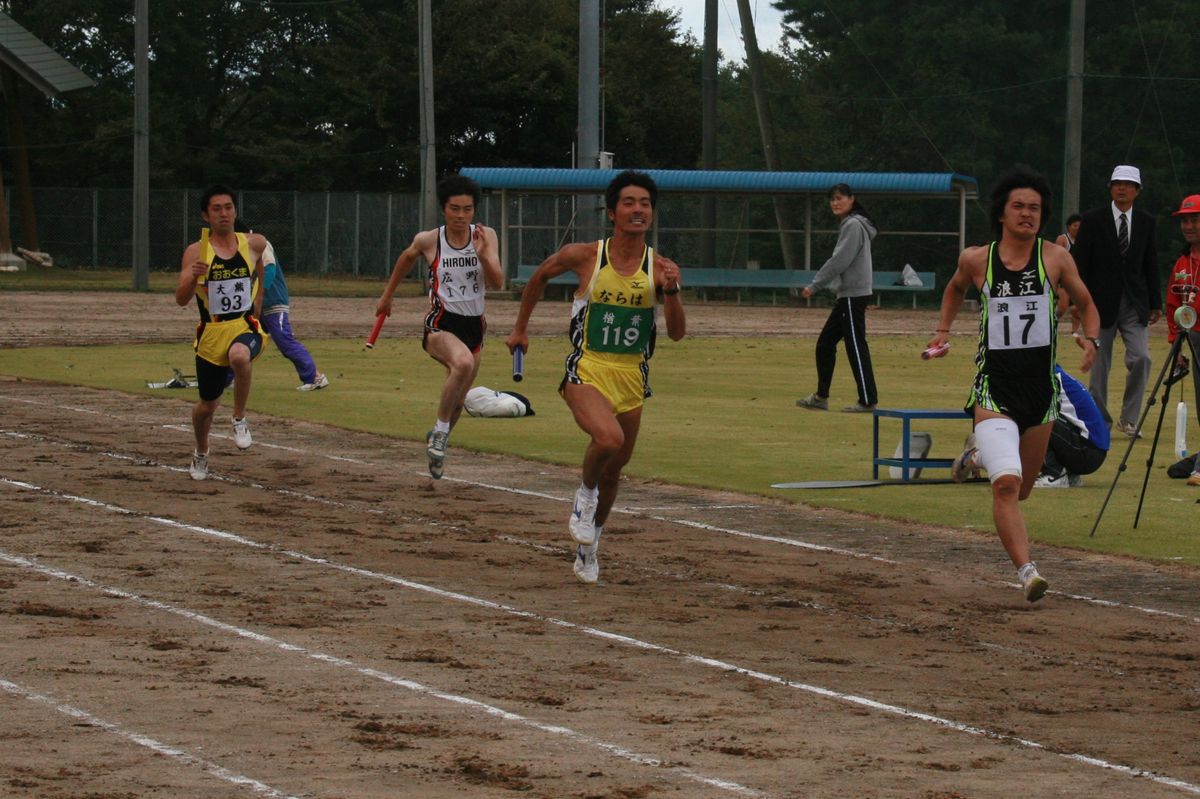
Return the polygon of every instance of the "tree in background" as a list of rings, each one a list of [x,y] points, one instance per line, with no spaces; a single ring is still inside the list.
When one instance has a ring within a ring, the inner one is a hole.
[[[221,180],[242,188],[363,191],[414,190],[418,184],[418,104],[416,6],[414,0],[348,0],[342,3],[231,3],[226,0],[196,0],[186,4],[150,3],[152,172],[154,186],[198,186]],[[434,69],[439,168],[444,173],[468,164],[568,166],[576,125],[578,11],[574,4],[553,0],[441,0],[434,3]],[[8,0],[7,12],[98,82],[97,88],[55,101],[35,101],[30,128],[43,131],[34,180],[41,186],[126,186],[131,173],[133,25],[131,0]],[[608,146],[624,166],[693,165],[700,145],[688,132],[699,127],[698,46],[680,39],[676,14],[655,9],[651,0],[614,0],[606,4]]]

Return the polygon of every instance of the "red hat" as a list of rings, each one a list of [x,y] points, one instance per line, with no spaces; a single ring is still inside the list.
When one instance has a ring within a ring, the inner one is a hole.
[[[1195,214],[1200,214],[1200,194],[1194,194],[1188,196],[1183,199],[1178,210],[1171,215],[1175,216],[1179,216]]]

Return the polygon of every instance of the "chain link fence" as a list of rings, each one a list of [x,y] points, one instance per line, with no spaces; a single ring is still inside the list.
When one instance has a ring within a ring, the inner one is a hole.
[[[272,242],[281,261],[290,273],[387,277],[397,257],[419,230],[420,196],[416,193],[368,193],[245,191],[235,197],[241,219]],[[57,265],[69,268],[132,268],[132,190],[44,188],[32,190],[41,250],[50,254]],[[150,191],[150,269],[178,271],[183,249],[198,238],[202,222],[199,213],[201,189]],[[19,209],[10,204],[12,231],[23,229]],[[485,201],[476,216],[487,225],[489,203]]]
[[[387,278],[398,256],[420,229],[420,194],[408,193],[245,191],[235,196],[240,219],[272,241],[281,263],[289,273]],[[764,196],[727,197],[719,201],[715,228],[705,228],[700,196],[672,195],[660,197],[650,242],[682,265],[775,269],[784,267],[780,233],[771,197]],[[63,268],[132,268],[132,191],[127,189],[84,189],[49,188],[33,190],[40,245]],[[606,235],[608,224],[601,207],[591,221],[580,218],[576,196],[509,193],[506,231],[502,231],[501,196],[497,193],[484,193],[475,219],[497,229],[507,249],[501,259],[510,278],[520,265],[536,265],[566,242]],[[872,213],[882,212],[883,228],[873,247],[877,268],[898,270],[907,262],[919,270],[952,269],[958,250],[957,232],[948,228],[944,201],[935,202],[942,209],[924,219],[908,219],[900,210],[914,206],[910,199],[872,198]],[[176,272],[185,246],[198,238],[202,222],[199,215],[200,189],[175,189],[150,192],[150,269]],[[838,223],[825,209],[823,200],[805,202],[789,198],[795,268],[817,268],[833,249]],[[15,237],[22,228],[19,208],[10,202],[10,225]],[[808,248],[804,248],[804,227],[813,226]],[[711,256],[702,244],[710,236]]]

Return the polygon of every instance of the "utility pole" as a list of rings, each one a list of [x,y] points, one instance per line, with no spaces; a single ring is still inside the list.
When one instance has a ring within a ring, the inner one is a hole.
[[[135,11],[134,135],[133,196],[133,290],[140,291],[149,291],[149,96],[148,73],[148,0],[136,0]]]
[[[576,169],[598,169],[600,165],[601,135],[600,128],[600,14],[600,0],[579,0],[579,37],[578,100]],[[600,210],[603,206],[598,195],[579,195],[577,202],[576,241],[585,241],[601,238]]]
[[[419,107],[421,179],[421,210],[420,228],[424,231],[436,225],[439,210],[437,202],[436,189],[437,176],[436,163],[434,107],[434,87],[432,45],[432,23],[431,0],[418,0],[420,102]],[[421,283],[426,284],[426,266],[421,266]]]
[[[717,166],[716,129],[717,122],[718,41],[718,0],[705,0],[704,44],[702,78],[702,169],[715,170]],[[717,224],[716,197],[708,194],[703,200],[702,208],[701,265],[707,267],[716,267],[716,229]]]
[[[1079,211],[1079,191],[1080,187],[1084,53],[1085,15],[1086,0],[1071,0],[1069,30],[1069,55],[1064,153],[1063,198],[1062,218],[1065,222],[1066,216]]]
[[[768,99],[765,94],[760,55],[748,0],[738,0],[738,5],[743,41],[746,53],[746,63],[749,71],[766,164],[768,171],[781,171],[777,150],[775,135]],[[796,266],[793,237],[782,200],[777,195],[773,200],[777,222],[780,232],[780,242],[785,268],[793,270]]]

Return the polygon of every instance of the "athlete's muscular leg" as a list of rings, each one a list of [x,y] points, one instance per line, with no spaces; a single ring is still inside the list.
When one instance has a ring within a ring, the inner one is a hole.
[[[240,342],[235,342],[229,349],[228,356],[231,369],[234,375],[234,393],[233,416],[237,418],[244,418],[251,385],[251,354],[249,348]]]
[[[429,333],[426,338],[426,349],[429,355],[446,367],[447,373],[438,407],[438,419],[449,422],[452,426],[458,419],[462,412],[465,395],[470,389],[480,366],[480,353],[474,353],[454,334],[443,331]]]
[[[999,477],[992,483],[994,520],[999,537],[1014,566],[1019,567],[1030,561],[1027,527],[1018,503],[1029,497],[1043,461],[1052,425],[1047,424],[1027,429],[1020,439],[1019,451],[1022,467],[1022,478],[1010,474]]]
[[[564,397],[578,425],[590,438],[584,457],[582,472],[582,481],[585,486],[594,487],[599,486],[607,463],[621,452],[625,445],[625,430],[608,399],[597,389],[590,385],[567,383],[564,389]],[[640,408],[637,412],[640,422]]]
[[[199,400],[193,408],[192,417],[197,452],[208,453],[209,449],[209,434],[211,429],[213,417],[220,402],[219,398],[212,400]]]
[[[1041,466],[1044,461],[1053,429],[1053,422],[1029,428],[1020,437],[1020,453],[1023,473],[1023,477],[1019,499],[1023,501],[1028,498],[1032,492],[1034,483],[1040,472]]]
[[[624,435],[623,445],[605,461],[600,474],[598,499],[594,525],[598,528],[604,525],[617,496],[621,472],[632,456],[640,428],[642,408],[639,407],[616,417]]]

